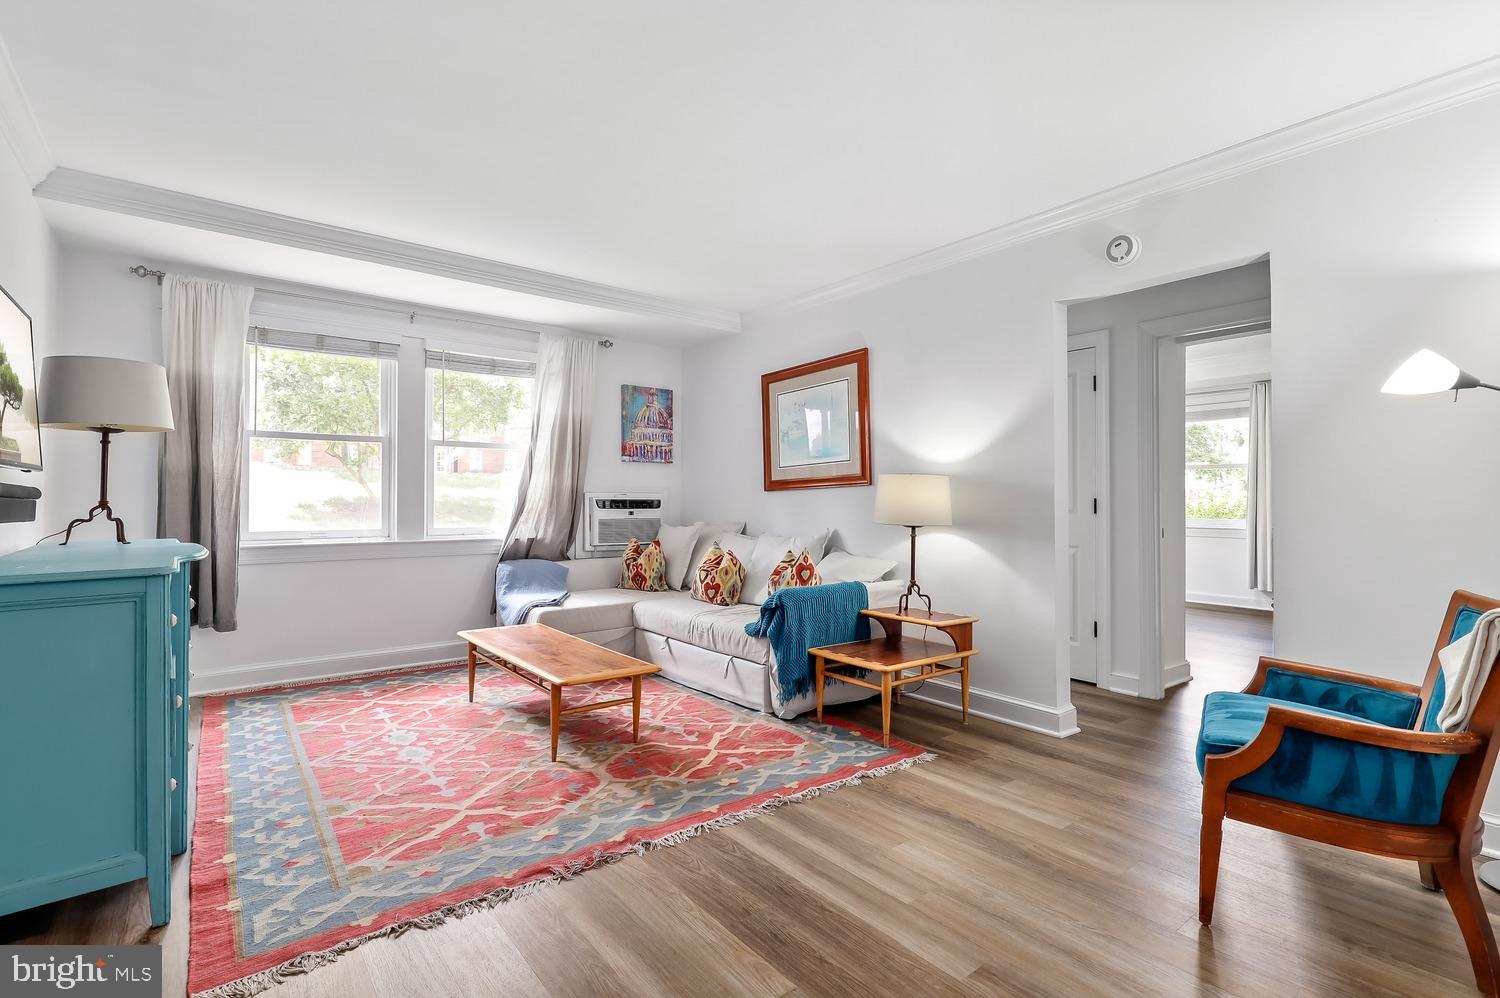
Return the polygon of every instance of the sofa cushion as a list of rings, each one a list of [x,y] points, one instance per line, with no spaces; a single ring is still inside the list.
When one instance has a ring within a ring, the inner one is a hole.
[[[631,539],[623,555],[622,570],[618,588],[623,589],[652,592],[666,591],[668,587],[666,581],[666,560],[660,540],[654,540],[643,546],[637,539]]]
[[[747,582],[741,602],[759,604],[764,603],[770,596],[769,579],[788,549],[794,553],[807,550],[814,565],[822,559],[830,532],[825,530],[816,534],[789,536],[764,534],[756,538],[750,561],[746,562]]]
[[[745,573],[743,565],[733,552],[724,550],[716,543],[710,547],[709,552],[695,570],[691,594],[692,599],[716,605],[732,605],[738,602],[745,580]]]
[[[572,634],[633,627],[632,608],[642,600],[651,600],[673,595],[669,592],[650,592],[616,589],[597,589],[570,593],[565,602],[558,606],[537,608],[528,615],[526,623],[541,623]]]
[[[669,594],[664,597],[638,603],[632,612],[636,628],[726,655],[769,666],[773,657],[769,640],[754,638],[745,633],[745,625],[755,620],[759,613],[759,607],[746,604],[715,606],[694,599],[687,594]]]
[[[740,534],[745,525],[743,521],[702,523],[690,557],[688,570],[680,588],[690,590],[696,568],[706,556],[711,545],[719,540],[719,536]]]
[[[697,565],[692,560],[692,553],[704,524],[700,522],[684,526],[663,524],[659,527],[657,539],[661,544],[665,559],[667,588],[677,590],[682,589],[690,570]]]
[[[782,588],[789,588],[815,586],[820,584],[820,578],[814,560],[807,549],[803,549],[799,555],[788,549],[782,559],[771,571],[767,586],[767,597]]]
[[[835,551],[827,554],[818,564],[819,573],[825,583],[852,581],[871,583],[878,581],[896,567],[897,562],[886,559],[856,556],[843,551]]]

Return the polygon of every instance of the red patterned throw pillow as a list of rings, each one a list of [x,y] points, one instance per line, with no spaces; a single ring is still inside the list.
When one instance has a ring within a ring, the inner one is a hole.
[[[716,541],[697,567],[693,578],[691,593],[692,598],[715,605],[730,606],[738,604],[745,579],[745,568],[732,551],[726,552]]]
[[[768,581],[768,592],[775,593],[778,589],[785,588],[815,586],[820,584],[820,576],[808,550],[804,549],[800,555],[794,555],[790,549],[771,572]]]
[[[633,539],[628,544],[624,554],[621,579],[617,588],[644,591],[657,592],[666,590],[665,571],[665,558],[659,539],[643,547],[638,540]]]

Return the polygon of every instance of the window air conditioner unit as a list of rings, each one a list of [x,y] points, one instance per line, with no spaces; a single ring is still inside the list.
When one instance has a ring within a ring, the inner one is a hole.
[[[589,553],[621,552],[631,540],[637,540],[645,544],[656,538],[661,524],[662,494],[632,493],[587,493],[585,499],[584,550]]]

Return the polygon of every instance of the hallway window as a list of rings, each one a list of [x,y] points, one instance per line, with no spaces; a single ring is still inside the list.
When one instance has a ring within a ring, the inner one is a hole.
[[[1218,412],[1207,418],[1189,416],[1185,426],[1186,449],[1185,483],[1186,501],[1186,521],[1189,526],[1244,528],[1248,505],[1249,415],[1247,410],[1241,414]]]

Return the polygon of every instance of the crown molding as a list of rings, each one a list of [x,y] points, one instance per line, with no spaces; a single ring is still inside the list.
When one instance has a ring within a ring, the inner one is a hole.
[[[28,182],[33,185],[42,181],[54,167],[54,160],[16,73],[4,40],[0,37],[0,134],[13,153]]]
[[[1105,190],[770,305],[746,311],[745,318],[759,319],[803,310],[903,281],[1039,238],[1083,223],[1129,210],[1145,202],[1187,192],[1477,100],[1500,93],[1500,56],[1493,57],[1279,129]]]
[[[358,260],[556,300],[681,322],[715,331],[735,333],[741,330],[740,314],[732,310],[666,298],[461,253],[58,166],[34,188],[36,197]]]

